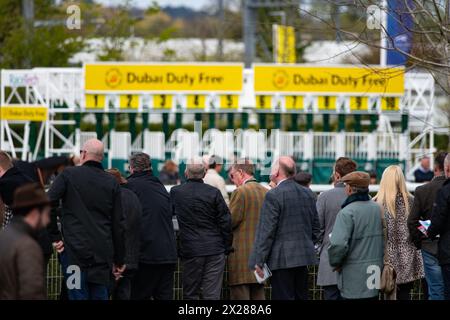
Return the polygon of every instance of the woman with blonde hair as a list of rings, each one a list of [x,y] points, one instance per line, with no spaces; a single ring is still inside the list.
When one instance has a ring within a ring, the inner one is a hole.
[[[373,198],[384,210],[384,215],[386,223],[387,234],[386,253],[385,261],[394,267],[396,274],[396,283],[397,287],[396,296],[397,300],[409,300],[409,293],[413,286],[414,281],[424,277],[424,271],[422,258],[419,252],[410,240],[407,223],[407,219],[413,203],[413,197],[407,190],[404,175],[401,168],[397,165],[391,165],[384,170],[380,183],[380,187],[377,195]]]

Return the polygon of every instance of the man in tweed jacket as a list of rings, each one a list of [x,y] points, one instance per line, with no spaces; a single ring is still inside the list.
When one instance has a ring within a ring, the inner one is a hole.
[[[267,192],[262,208],[259,222],[257,227],[254,247],[249,262],[250,268],[255,269],[260,276],[263,276],[262,268],[265,262],[272,271],[271,283],[272,287],[272,300],[306,300],[308,296],[308,273],[307,266],[318,264],[314,244],[318,241],[319,229],[319,223],[316,208],[315,197],[312,191],[298,184],[292,179],[296,171],[295,162],[289,157],[281,157],[273,163],[271,171],[271,180],[276,184],[275,188]]]
[[[254,275],[248,268],[248,262],[251,250],[252,250],[255,236],[256,226],[259,220],[262,205],[267,189],[259,184],[254,177],[254,166],[248,159],[241,159],[231,167],[229,175],[234,184],[238,187],[231,195],[230,208],[232,218],[233,238],[233,244],[234,252],[229,255],[228,260],[228,265],[229,275],[228,282],[230,289],[230,295],[232,300],[265,300],[264,285],[258,284]]]

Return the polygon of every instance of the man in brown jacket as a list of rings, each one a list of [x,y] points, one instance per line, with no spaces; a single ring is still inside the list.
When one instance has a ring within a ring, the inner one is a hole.
[[[46,299],[43,264],[43,254],[41,249],[35,238],[38,230],[44,228],[49,222],[50,203],[45,191],[37,184],[31,183],[18,188],[15,193],[12,207],[14,216],[11,223],[3,230],[0,233],[0,300],[41,300]]]
[[[233,244],[234,252],[229,255],[228,262],[230,294],[232,300],[265,300],[264,286],[257,283],[255,276],[248,268],[249,257],[254,243],[256,227],[258,223],[261,208],[267,189],[259,184],[254,177],[254,166],[248,159],[241,159],[230,168],[230,178],[238,188],[231,194],[230,209],[232,218],[233,240]]]

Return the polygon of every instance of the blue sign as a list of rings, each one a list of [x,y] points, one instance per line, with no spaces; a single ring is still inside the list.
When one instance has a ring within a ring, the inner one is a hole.
[[[410,53],[412,47],[413,35],[412,31],[414,24],[411,12],[414,9],[412,0],[388,0],[387,23],[387,58],[386,65],[405,65],[409,57],[401,52]]]

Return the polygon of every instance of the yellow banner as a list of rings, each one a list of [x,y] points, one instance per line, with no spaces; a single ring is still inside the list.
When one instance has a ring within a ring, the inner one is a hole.
[[[370,67],[357,67],[349,66],[335,67],[295,65],[291,66],[263,65],[254,65],[254,81],[255,91],[261,93],[277,93],[281,92],[304,93],[319,93],[342,94],[342,93],[361,94],[404,95],[404,69],[399,67],[392,68]]]
[[[0,108],[1,114],[1,119],[4,120],[32,121],[47,121],[48,111],[47,107],[36,106],[38,107],[28,106],[13,107],[7,106],[3,106]]]
[[[126,95],[121,95],[120,98],[120,108],[123,109],[138,109],[139,105],[139,96],[137,95],[133,95],[130,94]]]
[[[243,81],[243,65],[239,64],[85,64],[85,90],[90,91],[98,91],[127,92],[139,91],[162,92],[180,91],[181,92],[238,92],[242,91]]]
[[[274,36],[275,44],[274,42],[275,51],[274,49],[275,55],[275,62],[280,63],[296,63],[296,47],[295,30],[293,27],[280,25],[274,25]]]
[[[239,107],[239,96],[237,95],[225,95],[220,97],[220,108],[223,109],[238,109]]]

